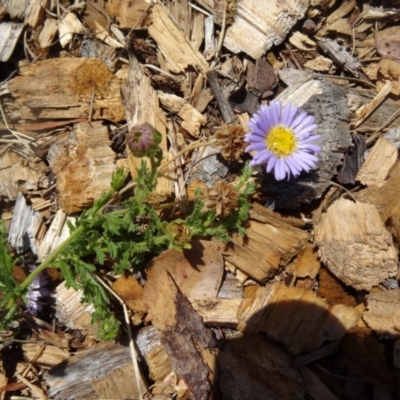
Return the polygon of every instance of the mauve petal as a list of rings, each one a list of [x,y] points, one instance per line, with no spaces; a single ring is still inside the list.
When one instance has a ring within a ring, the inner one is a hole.
[[[309,136],[313,136],[313,133],[316,128],[316,125],[311,125],[311,126],[300,129],[301,128],[296,128],[296,135],[299,140],[303,140],[309,137]]]
[[[270,103],[270,107],[269,111],[268,120],[270,123],[270,127],[275,126],[278,124],[279,118],[279,111],[277,102],[274,101]]]
[[[284,162],[282,158],[279,158],[275,166],[274,171],[275,179],[278,180],[282,180],[284,179],[286,175]]]
[[[282,123],[287,126],[289,127],[293,121],[293,120],[296,115],[298,111],[298,107],[296,105],[289,103],[284,108],[282,118]]]
[[[315,166],[318,161],[318,158],[311,154],[306,152],[299,152],[296,156],[297,161],[303,165],[307,165],[311,168]]]
[[[271,158],[269,158],[266,168],[266,172],[271,172],[273,168],[274,168],[277,161],[277,157],[273,155]]]
[[[306,143],[313,142],[321,138],[322,136],[318,134],[316,135],[310,135],[310,136],[306,138],[301,140],[302,145],[304,143]]]
[[[307,113],[303,111],[294,119],[294,120],[290,128],[294,130],[300,126],[300,125],[307,116]]]
[[[262,136],[252,132],[246,135],[245,138],[247,142],[254,142],[258,143],[259,142],[264,142],[265,144],[265,136]]]
[[[258,164],[264,164],[266,163],[268,159],[270,159],[273,155],[272,153],[266,150],[263,151],[258,153],[253,157],[255,158]]]
[[[254,151],[262,151],[266,149],[265,142],[260,142],[258,143],[253,143],[247,147],[245,151],[247,152]]]
[[[288,167],[293,176],[295,177],[299,175],[302,169],[300,165],[296,162],[295,157],[291,156],[289,156],[289,157],[285,159],[286,163],[286,164]]]
[[[298,148],[303,151],[307,151],[309,153],[320,153],[321,151],[321,147],[317,145],[310,144],[306,144],[304,145],[299,145]]]

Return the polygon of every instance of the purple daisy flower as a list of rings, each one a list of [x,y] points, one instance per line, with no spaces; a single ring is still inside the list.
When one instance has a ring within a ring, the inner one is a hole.
[[[256,151],[250,166],[264,165],[268,173],[274,170],[275,180],[282,180],[291,175],[296,178],[303,170],[308,172],[317,164],[318,158],[314,155],[321,152],[321,147],[312,143],[321,138],[321,135],[312,134],[317,127],[313,117],[302,110],[299,114],[299,109],[296,105],[288,103],[284,107],[280,101],[273,101],[268,105],[262,105],[259,110],[255,113],[248,123],[250,131],[245,137],[245,141],[250,143],[246,150],[247,152]]]
[[[29,286],[26,296],[26,312],[31,313],[29,314],[35,315],[42,310],[44,304],[41,299],[48,296],[50,292],[46,287],[48,284],[48,278],[43,274],[41,273],[35,277],[32,282]],[[35,266],[30,267],[30,272],[37,268]]]

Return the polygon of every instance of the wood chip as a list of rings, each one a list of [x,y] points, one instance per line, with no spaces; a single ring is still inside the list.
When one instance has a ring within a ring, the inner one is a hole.
[[[309,244],[297,255],[295,260],[291,264],[287,266],[286,270],[291,273],[297,278],[304,278],[308,277],[311,278],[315,278],[317,275],[321,265],[317,252],[313,245]]]
[[[13,151],[6,151],[0,158],[0,197],[5,197],[9,200],[15,200],[19,192],[26,192],[32,190],[36,190],[41,175],[47,171],[47,168],[44,162],[37,160],[32,160],[27,163],[25,158]]]
[[[121,29],[130,29],[141,28],[146,20],[146,15],[151,5],[144,0],[135,0],[133,3],[129,0],[109,0],[105,5],[107,12],[110,16],[115,17],[118,22]]]
[[[48,396],[52,398],[84,398],[88,399],[99,398],[119,398],[121,399],[138,398],[138,389],[136,386],[136,380],[132,378],[134,375],[131,357],[128,347],[115,343],[105,342],[91,347],[86,350],[78,351],[66,364],[62,364],[52,369],[46,377],[46,383],[49,387]],[[146,384],[142,380],[141,389],[142,394],[146,391]]]
[[[208,71],[208,64],[202,54],[193,48],[190,42],[175,25],[170,15],[161,4],[155,4],[151,11],[151,23],[148,27],[148,31],[159,47],[168,64],[168,69],[172,72],[177,73],[184,72],[187,67],[191,66],[204,74]]]
[[[52,58],[22,67],[19,71],[20,75],[7,82],[7,87],[13,97],[13,110],[7,113],[8,118],[19,123],[25,120],[52,119],[62,119],[88,117],[90,109],[90,99],[94,93],[94,98],[91,116],[95,119],[108,119],[112,121],[121,121],[125,118],[120,96],[120,84],[103,61],[97,59],[75,58]]]
[[[41,240],[44,234],[43,218],[39,212],[33,210],[31,206],[28,205],[23,194],[19,192],[15,206],[13,215],[8,233],[8,240],[10,244],[15,250],[17,254],[21,254],[31,250],[35,255],[37,252],[38,244]]]
[[[242,337],[227,340],[220,352],[218,359],[219,371],[219,385],[224,397],[234,400],[249,399],[255,400],[276,399],[287,399],[300,400],[305,398],[304,384],[298,370],[291,365],[292,361],[288,354],[281,348],[261,334],[247,334]]]
[[[206,348],[213,347],[212,333],[205,328],[200,317],[191,306],[189,302],[178,289],[167,270],[163,270],[153,279],[151,284],[146,283],[144,293],[144,301],[149,310],[153,325],[160,331],[161,341],[171,360],[172,368],[179,376],[183,378],[195,398],[202,399],[209,398],[212,390],[212,372],[208,365],[207,360],[213,354]]]
[[[363,185],[382,187],[388,175],[391,168],[393,167],[397,160],[397,146],[383,136],[382,135],[375,144],[357,175],[356,179],[360,181]]]
[[[198,138],[200,134],[200,129],[202,125],[206,124],[207,120],[202,114],[189,104],[182,98],[176,95],[158,92],[158,96],[163,106],[178,115],[182,119],[181,126],[186,130],[193,136]]]
[[[270,1],[267,8],[262,0],[240,0],[237,4],[236,15],[233,24],[227,29],[224,41],[224,46],[234,53],[245,52],[253,58],[257,60],[268,50],[273,46],[281,44],[291,29],[299,19],[303,18],[308,6],[308,1],[304,0],[299,0],[292,2],[283,2],[276,0]]]
[[[327,265],[331,272],[346,284],[351,286],[358,290],[369,290],[389,277],[395,276],[397,269],[397,252],[390,233],[385,229],[375,206],[358,202],[354,202],[341,198],[333,203],[328,209],[326,213],[322,214],[321,221],[315,225],[315,240],[320,250],[321,258]]]
[[[10,0],[3,3],[2,6],[2,13],[8,13],[11,19],[15,19],[24,20],[24,24],[28,25],[34,28],[40,24],[43,20],[44,16],[43,10],[48,7],[47,0],[38,0],[33,2],[30,0]]]
[[[146,267],[147,279],[146,286],[153,286],[153,280],[157,280],[158,275],[167,270],[171,275],[177,285],[184,295],[191,301],[199,299],[215,298],[217,296],[224,272],[223,260],[217,244],[207,241],[192,241],[192,249],[184,250],[183,252],[171,249],[165,251],[151,261]]]
[[[392,91],[392,85],[390,81],[386,81],[384,85],[380,88],[379,92],[371,102],[367,104],[365,104],[356,111],[356,115],[358,119],[352,126],[357,127],[368,118],[368,117],[385,99]]]
[[[62,47],[66,47],[71,41],[74,33],[81,33],[85,31],[85,29],[82,23],[75,14],[71,12],[66,12],[58,25],[59,35],[59,40]]]
[[[300,355],[317,349],[326,341],[336,340],[341,338],[345,335],[346,331],[356,325],[360,315],[358,310],[344,305],[335,305],[331,307],[322,299],[318,297],[315,292],[293,287],[287,287],[281,282],[276,282],[259,289],[253,298],[250,298],[243,302],[239,314],[240,323],[238,329],[244,332],[266,332],[270,338],[282,343],[291,355]]]
[[[0,25],[0,62],[7,62],[10,58],[12,54],[17,43],[24,26],[23,24],[12,22],[6,22],[2,21]]]
[[[307,62],[303,66],[306,67],[316,71],[323,72],[328,72],[330,69],[333,63],[331,59],[321,56],[319,56]]]
[[[111,142],[108,137],[108,129],[100,122],[94,122],[90,123],[82,123],[75,125],[75,129],[66,137],[50,147],[48,158],[52,170],[57,176],[57,188],[60,194],[59,203],[65,213],[73,213],[90,207],[96,199],[111,188],[111,178],[112,174],[115,169],[115,154],[110,147]]]
[[[51,46],[54,41],[55,36],[58,30],[58,24],[56,19],[50,18],[46,18],[44,25],[39,35],[39,43],[41,48],[47,48]]]
[[[380,90],[385,85],[387,80],[391,82],[392,88],[392,93],[397,96],[400,94],[400,62],[386,58],[382,58],[379,64],[378,76],[379,80],[377,84],[377,89]]]
[[[371,329],[375,331],[380,338],[387,339],[400,338],[400,290],[398,289],[393,290],[371,293],[366,297],[367,306],[366,311],[363,312],[362,318]]]
[[[42,343],[25,343],[21,345],[25,357],[28,362],[33,362],[36,364],[45,368],[50,368],[56,366],[56,365],[66,361],[71,357],[68,351],[55,346]]]
[[[300,251],[305,247],[309,238],[308,233],[299,229],[294,227],[276,212],[270,215],[265,214],[266,223],[262,223],[255,221],[250,221],[247,227],[246,237],[241,237],[235,233],[232,237],[232,241],[225,246],[220,245],[224,258],[246,273],[250,277],[260,282],[273,278],[277,273],[281,269]]]

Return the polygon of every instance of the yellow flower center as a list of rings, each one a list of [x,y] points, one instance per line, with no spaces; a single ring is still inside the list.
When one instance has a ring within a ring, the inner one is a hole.
[[[271,128],[268,135],[265,140],[266,140],[266,147],[274,154],[278,157],[286,157],[294,153],[297,147],[297,140],[293,130],[287,128],[283,126],[276,126]]]

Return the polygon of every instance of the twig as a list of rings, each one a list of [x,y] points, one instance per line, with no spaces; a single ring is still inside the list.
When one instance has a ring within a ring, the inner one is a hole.
[[[321,78],[328,79],[332,78],[335,79],[341,79],[355,82],[365,84],[371,87],[375,88],[377,87],[373,84],[367,81],[360,79],[352,77],[345,77],[333,75],[317,73],[313,73],[312,76],[316,78]]]
[[[223,119],[226,124],[232,123],[235,118],[234,112],[228,102],[225,98],[220,87],[218,79],[218,75],[216,71],[210,71],[206,73],[206,75],[212,91],[218,104]]]

